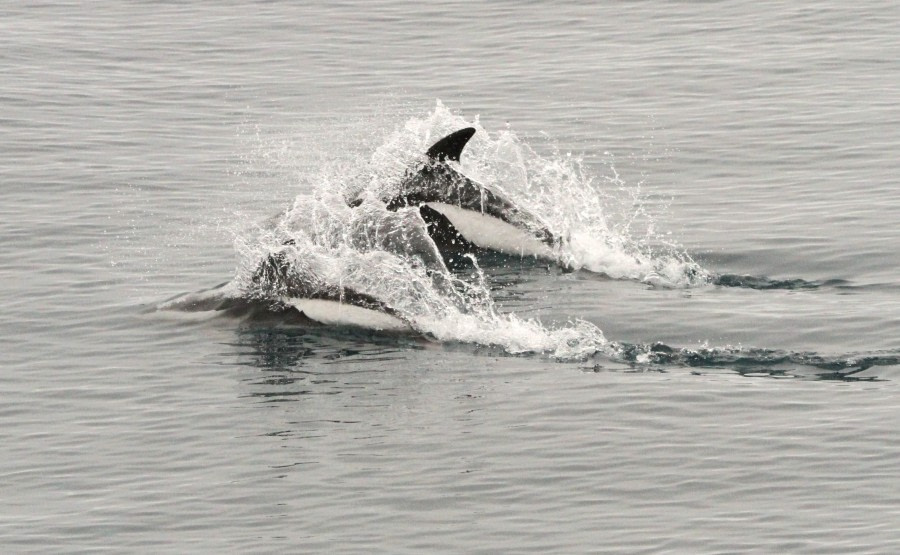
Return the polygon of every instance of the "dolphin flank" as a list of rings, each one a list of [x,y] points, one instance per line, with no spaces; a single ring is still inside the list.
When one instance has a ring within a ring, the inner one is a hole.
[[[450,266],[456,255],[481,249],[512,255],[528,256],[555,261],[554,249],[560,242],[536,216],[522,209],[496,192],[464,175],[449,163],[459,163],[462,150],[477,130],[469,126],[454,132],[436,142],[426,153],[426,161],[417,169],[408,171],[401,184],[399,193],[386,202],[389,211],[411,206],[417,207],[430,235]]]

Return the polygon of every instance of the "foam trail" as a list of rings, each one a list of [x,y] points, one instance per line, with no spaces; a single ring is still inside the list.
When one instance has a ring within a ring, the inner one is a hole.
[[[636,369],[663,371],[675,367],[701,369],[704,373],[717,370],[735,372],[743,376],[848,381],[869,381],[878,380],[880,375],[895,375],[900,368],[900,351],[895,350],[837,355],[824,355],[816,353],[728,346],[721,347],[673,348],[660,343],[648,344],[631,344],[611,342],[594,359],[607,357],[613,361],[631,364]],[[604,371],[604,362],[598,362],[589,368],[596,371]]]

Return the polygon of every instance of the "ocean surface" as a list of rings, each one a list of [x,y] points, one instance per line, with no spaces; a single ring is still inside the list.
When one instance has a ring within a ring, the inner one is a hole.
[[[900,551],[900,8],[897,2],[423,2],[368,2],[41,2],[0,6],[0,547],[4,553],[121,552],[466,553],[895,553]],[[575,271],[517,257],[481,257],[474,269],[446,277],[468,292],[452,303],[408,257],[347,241],[351,211],[339,196],[384,186],[441,135],[471,125],[478,130],[460,163],[462,171],[502,190],[570,239],[565,256]],[[299,325],[276,314],[251,319],[177,310],[177,299],[225,284],[240,293],[261,253],[284,247],[271,228],[273,218],[294,218],[297,262],[401,306],[412,332],[387,333],[344,327]]]

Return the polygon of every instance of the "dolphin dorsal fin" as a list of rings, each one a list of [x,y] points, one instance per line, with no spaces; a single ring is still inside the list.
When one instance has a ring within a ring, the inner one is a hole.
[[[441,139],[437,142],[427,151],[426,155],[430,158],[439,162],[442,162],[447,160],[459,162],[462,151],[467,143],[476,131],[475,128],[469,127],[461,129],[450,134]]]

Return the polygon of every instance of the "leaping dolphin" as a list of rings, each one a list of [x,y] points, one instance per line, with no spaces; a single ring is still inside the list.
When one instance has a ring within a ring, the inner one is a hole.
[[[561,242],[536,216],[517,206],[500,194],[464,175],[452,166],[451,162],[459,163],[462,151],[477,130],[470,126],[451,133],[433,144],[426,153],[425,163],[413,170],[408,171],[400,185],[398,195],[386,200],[388,210],[394,211],[408,206],[417,207],[430,235],[450,266],[459,260],[457,255],[482,249],[511,255],[532,256],[541,259],[558,261],[553,249]]]

